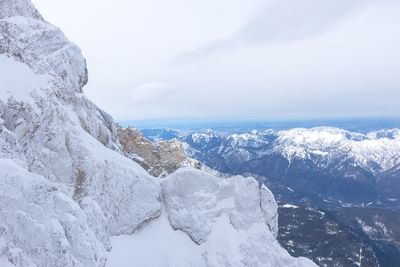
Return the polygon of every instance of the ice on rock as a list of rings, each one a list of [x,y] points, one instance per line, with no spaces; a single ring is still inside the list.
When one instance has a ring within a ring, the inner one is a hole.
[[[1,202],[0,213],[0,242],[3,246],[0,250],[0,257],[6,258],[16,266],[103,266],[106,260],[105,248],[97,239],[88,225],[85,214],[75,202],[61,191],[56,184],[52,184],[40,176],[29,172],[17,165],[11,159],[0,159],[0,198]]]

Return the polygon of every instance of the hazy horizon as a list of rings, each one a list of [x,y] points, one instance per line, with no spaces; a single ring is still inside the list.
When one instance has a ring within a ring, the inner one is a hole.
[[[365,132],[388,129],[400,128],[400,119],[392,117],[379,118],[375,117],[354,118],[344,117],[340,118],[282,118],[255,120],[213,119],[194,119],[184,118],[172,120],[165,119],[155,120],[135,120],[117,121],[123,127],[133,127],[143,129],[158,129],[187,130],[192,131],[209,129],[214,130],[223,130],[241,132],[248,132],[252,130],[263,130],[270,129],[279,130],[295,128],[333,127],[358,132]]]

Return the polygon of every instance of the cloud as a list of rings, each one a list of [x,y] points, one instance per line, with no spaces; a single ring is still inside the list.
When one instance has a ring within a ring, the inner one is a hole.
[[[173,95],[177,93],[177,91],[168,85],[164,83],[154,82],[150,82],[152,83],[145,83],[138,86],[131,90],[130,95],[130,102],[133,104],[145,104],[150,102],[157,101]]]
[[[332,1],[310,0],[271,0],[265,4],[239,29],[232,35],[227,38],[222,38],[191,50],[179,54],[172,59],[172,63],[183,64],[195,62],[216,53],[222,53],[228,50],[244,45],[265,44],[277,42],[292,42],[303,39],[318,36],[332,29],[342,20],[358,11],[370,3],[372,0],[338,0]]]

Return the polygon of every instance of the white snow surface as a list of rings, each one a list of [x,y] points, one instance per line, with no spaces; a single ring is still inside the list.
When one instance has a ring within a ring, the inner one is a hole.
[[[196,266],[201,266],[202,260],[200,248],[184,232],[174,230],[169,222],[168,218],[163,211],[161,217],[143,226],[138,232],[133,235],[124,235],[112,237],[111,242],[113,249],[109,254],[107,265],[109,267],[131,267],[138,266],[142,267],[165,266],[185,267]]]
[[[162,182],[151,176],[136,163],[122,155],[113,119],[84,96],[82,89],[87,81],[86,63],[78,47],[69,41],[59,29],[47,23],[28,0],[0,0],[0,265],[24,267],[105,266],[108,254],[110,265],[125,266],[117,260],[128,259],[127,266],[132,266],[129,260],[132,255],[141,260],[136,266],[184,266],[188,262],[195,266],[314,266],[310,260],[293,258],[276,242],[277,224],[276,203],[270,191],[266,187],[259,188],[254,179],[239,177],[223,179],[191,169],[180,170]],[[110,236],[122,235],[113,239],[114,250],[110,242]],[[153,247],[158,248],[158,254],[150,253]],[[179,255],[183,246],[187,254]],[[143,244],[143,248],[138,249],[138,244]]]
[[[33,100],[30,94],[37,89],[46,87],[49,79],[48,75],[37,75],[26,65],[22,63],[16,61],[4,55],[0,55],[0,99],[6,99],[13,98],[20,101],[28,102],[32,104]]]
[[[200,245],[195,244],[187,235],[179,230],[174,230],[171,226],[166,216],[162,215],[160,218],[153,221],[141,229],[134,235],[117,236],[112,238],[112,244],[114,248],[109,254],[107,267],[148,267],[161,266],[180,267],[233,266],[237,267],[246,266],[260,266],[264,267],[287,266],[299,267],[306,266],[317,266],[309,260],[302,258],[292,258],[278,243],[273,237],[269,231],[265,231],[264,226],[254,227],[247,231],[236,230],[230,223],[229,219],[225,216],[219,217],[213,226],[208,241]]]

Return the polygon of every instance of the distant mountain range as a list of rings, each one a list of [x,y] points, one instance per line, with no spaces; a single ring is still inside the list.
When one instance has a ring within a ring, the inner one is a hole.
[[[358,266],[361,256],[362,266],[396,266],[394,262],[400,262],[399,230],[400,186],[400,130],[396,128],[392,129],[365,131],[351,131],[333,127],[296,128],[281,130],[254,130],[247,132],[238,132],[236,127],[230,131],[226,127],[222,130],[200,130],[142,129],[143,134],[154,140],[175,138],[183,142],[189,156],[222,173],[253,176],[272,190],[280,206],[280,232],[279,239],[282,245],[295,256],[305,256],[311,258],[321,266],[332,266],[332,258],[343,266]]]
[[[272,129],[276,131],[286,130],[296,128],[331,127],[343,129],[354,132],[365,133],[382,129],[387,129],[400,128],[400,119],[393,117],[376,118],[370,117],[360,117],[358,118],[342,118],[320,119],[311,118],[305,119],[284,119],[256,120],[248,120],[244,121],[238,120],[183,119],[169,120],[148,120],[120,121],[119,124],[123,127],[134,126],[147,131],[165,130],[168,129],[180,132],[184,131],[189,132],[202,132],[208,129],[218,132],[233,133],[240,133],[249,132],[253,130],[263,131],[266,129]]]
[[[189,146],[188,151],[191,156],[203,162],[210,167],[222,172],[233,174],[251,173],[266,177],[275,181],[279,181],[289,187],[317,195],[321,195],[328,200],[334,200],[358,204],[368,204],[372,202],[378,205],[381,202],[397,202],[400,197],[400,180],[398,179],[400,172],[400,131],[396,129],[371,132],[366,134],[351,132],[335,128],[320,127],[311,129],[299,128],[276,132],[272,130],[239,134],[219,134],[211,131],[190,134],[182,138]]]

